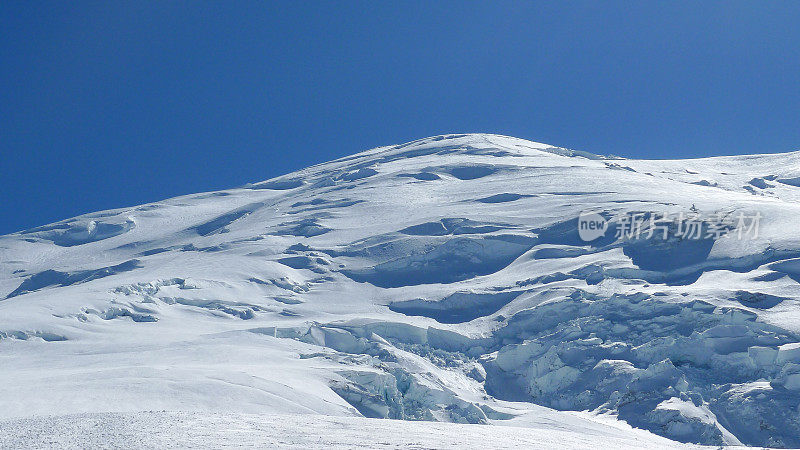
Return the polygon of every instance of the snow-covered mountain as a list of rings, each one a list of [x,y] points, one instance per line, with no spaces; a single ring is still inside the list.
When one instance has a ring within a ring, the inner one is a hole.
[[[503,136],[470,134],[439,136],[368,151],[241,188],[181,197],[141,206],[95,213],[0,237],[0,417],[8,430],[33,416],[161,411],[189,413],[351,416],[528,427],[592,438],[593,442],[620,447],[623,435],[631,446],[664,446],[670,443],[650,433],[682,442],[800,447],[800,152],[686,160],[652,161],[604,157]]]

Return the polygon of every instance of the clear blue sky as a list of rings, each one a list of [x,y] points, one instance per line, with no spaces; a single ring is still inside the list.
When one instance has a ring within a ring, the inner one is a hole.
[[[87,212],[148,202],[183,194],[232,187],[267,178],[372,147],[448,132],[495,132],[587,151],[635,157],[662,158],[800,150],[800,2],[724,1],[520,2],[312,2],[174,1],[54,2],[2,1],[0,13],[0,233],[8,233]]]

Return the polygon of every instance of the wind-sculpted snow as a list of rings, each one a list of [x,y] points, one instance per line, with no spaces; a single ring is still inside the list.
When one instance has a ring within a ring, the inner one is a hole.
[[[289,190],[297,188],[303,185],[303,180],[299,179],[281,179],[279,180],[275,180],[258,183],[248,186],[252,189],[281,190]]]
[[[252,213],[256,210],[264,205],[259,203],[255,203],[250,205],[245,206],[224,214],[211,220],[198,225],[192,228],[201,236],[207,236],[211,234],[228,232],[230,230],[226,227],[230,225],[234,222]]]
[[[800,283],[800,258],[795,259],[790,259],[775,263],[769,266],[769,268],[779,273],[785,274],[790,277],[794,280]]]
[[[413,178],[420,181],[432,181],[442,179],[434,173],[428,172],[419,172],[421,173],[400,174],[397,176],[402,177],[406,177]]]
[[[399,233],[410,235],[433,236],[469,234],[477,234],[490,233],[503,230],[514,229],[513,225],[498,223],[483,223],[463,218],[447,218],[434,222],[429,222],[408,227],[399,231]]]
[[[498,311],[517,297],[521,292],[480,293],[464,292],[457,292],[440,300],[434,301],[419,299],[408,300],[392,302],[388,307],[393,311],[409,315],[424,316],[432,318],[441,323],[457,323],[468,322],[477,318],[490,315]]]
[[[532,195],[528,195],[509,193],[503,193],[497,194],[475,200],[482,203],[500,203],[511,202],[527,197],[532,197]]]
[[[136,269],[141,261],[133,259],[113,266],[98,269],[82,270],[74,272],[62,272],[54,270],[48,270],[37,273],[24,280],[16,289],[7,295],[8,298],[39,290],[51,286],[67,286],[75,284],[88,282],[92,280],[130,271]]]
[[[463,134],[438,136],[368,151],[239,188],[176,198],[137,207],[94,213],[0,238],[0,418],[19,418],[0,423],[23,427],[27,417],[100,413],[102,418],[135,417],[143,411],[188,411],[180,414],[301,414],[521,426],[544,422],[572,436],[627,436],[644,446],[665,444],[652,433],[685,443],[800,447],[800,232],[795,223],[800,214],[799,153],[668,161],[622,160],[496,135]],[[745,217],[758,218],[757,230],[740,228]]]
[[[119,218],[123,220],[114,221],[92,220],[73,220],[52,225],[40,227],[21,233],[29,239],[34,238],[38,238],[51,241],[58,246],[67,247],[81,245],[114,237],[126,233],[135,227],[135,222],[129,218]]]
[[[368,282],[379,287],[395,287],[439,283],[451,283],[484,275],[492,274],[506,267],[514,260],[532,247],[534,239],[515,235],[499,235],[477,238],[460,237],[449,239],[433,246],[427,251],[397,258],[365,269],[342,271],[347,276],[357,282]]]

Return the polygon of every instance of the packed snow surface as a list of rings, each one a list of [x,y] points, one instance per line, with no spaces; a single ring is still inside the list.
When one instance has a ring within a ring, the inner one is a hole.
[[[236,189],[186,196],[135,207],[94,213],[0,237],[0,446],[49,446],[143,445],[143,430],[151,430],[155,443],[222,445],[235,435],[250,444],[296,446],[505,445],[512,438],[517,444],[620,447],[665,446],[674,441],[714,445],[800,446],[800,226],[800,153],[658,161],[604,157],[503,136],[472,134],[439,136],[365,152]],[[586,240],[585,216],[604,222],[605,235]],[[700,217],[696,236],[681,235],[684,217]],[[211,441],[174,430],[207,426]],[[630,217],[642,219],[643,233],[625,234]],[[90,426],[111,430],[107,436],[82,432]],[[43,426],[64,432],[31,435]],[[743,237],[742,218],[751,218]],[[670,220],[657,226],[657,215]]]
[[[367,449],[453,449],[521,448],[549,450],[555,448],[608,448],[637,450],[646,447],[689,450],[700,447],[684,445],[641,431],[611,426],[599,426],[595,423],[566,416],[551,415],[506,426],[485,426],[436,422],[417,422],[342,416],[180,412],[140,412],[132,413],[81,414],[51,417],[38,417],[0,421],[0,448],[51,448],[70,449],[127,448],[131,449],[146,448],[161,449],[216,448]]]

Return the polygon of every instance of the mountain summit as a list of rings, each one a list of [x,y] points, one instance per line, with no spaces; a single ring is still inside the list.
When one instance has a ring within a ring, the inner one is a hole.
[[[590,433],[609,446],[669,445],[651,433],[682,442],[719,445],[800,446],[800,227],[800,153],[654,161],[606,157],[498,135],[461,134],[438,136],[371,150],[239,188],[175,198],[140,206],[88,214],[0,238],[0,419],[16,421],[38,415],[131,414],[160,410],[216,414],[307,414],[568,429],[576,435]]]

